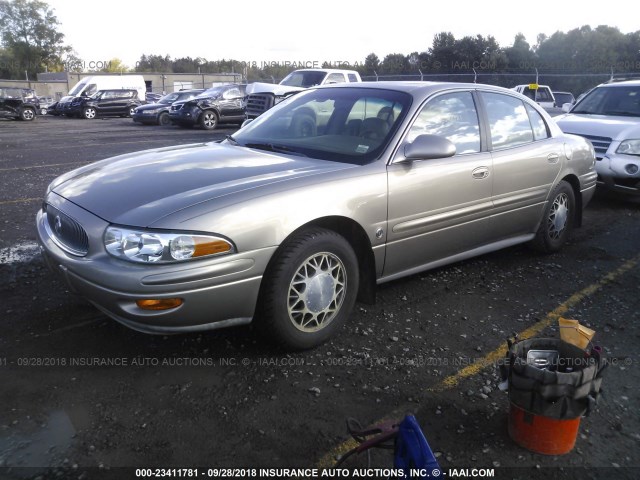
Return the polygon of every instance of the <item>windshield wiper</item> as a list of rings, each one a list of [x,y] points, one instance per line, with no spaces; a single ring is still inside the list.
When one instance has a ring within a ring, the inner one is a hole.
[[[307,155],[301,153],[297,150],[287,146],[283,145],[278,145],[270,143],[249,143],[244,146],[249,148],[253,148],[263,150],[280,153],[290,154],[302,156],[307,157]]]
[[[233,145],[238,146],[236,145],[240,145],[239,144],[232,135],[227,135],[226,138],[227,141]]]
[[[576,114],[596,114],[598,113],[594,112],[583,110],[574,110],[569,113]]]

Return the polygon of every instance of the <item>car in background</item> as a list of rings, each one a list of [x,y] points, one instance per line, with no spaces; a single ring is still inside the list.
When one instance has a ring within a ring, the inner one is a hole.
[[[100,90],[89,97],[79,96],[74,98],[69,109],[70,116],[79,116],[85,119],[93,119],[99,116],[117,116],[128,117],[132,116],[136,108],[143,104],[139,99],[137,90],[131,89],[116,89],[114,90]]]
[[[19,120],[28,121],[34,120],[37,113],[38,105],[29,97],[25,97],[25,89],[14,87],[4,87],[0,86],[0,118],[11,118]]]
[[[39,109],[37,113],[41,115],[47,115],[50,108],[50,107],[55,106],[55,101],[53,97],[49,96],[40,96],[38,97]]]
[[[195,98],[185,101],[176,102],[170,106],[170,121],[174,124],[183,127],[191,127],[197,125],[207,130],[213,130],[221,123],[233,123],[240,124],[245,120],[246,98],[246,85],[234,84],[229,84],[214,87],[206,90]]]
[[[566,102],[572,105],[576,103],[574,95],[570,92],[566,92],[554,91],[553,94],[555,100],[554,107],[558,108],[562,108],[562,107]]]
[[[48,263],[78,292],[115,320],[137,330],[162,334],[200,331],[256,322],[258,328],[291,350],[309,348],[328,340],[348,321],[357,298],[372,301],[378,284],[528,241],[541,252],[559,251],[582,220],[582,212],[595,190],[594,151],[586,139],[564,134],[540,106],[516,92],[481,84],[414,82],[372,82],[311,88],[290,97],[222,141],[148,150],[92,163],[56,178],[49,186],[36,221],[38,238]]]
[[[169,115],[171,104],[178,101],[185,101],[194,98],[203,92],[203,89],[195,89],[193,90],[185,90],[171,93],[164,96],[155,103],[146,104],[136,108],[132,116],[133,121],[144,124],[167,125],[171,123]]]
[[[533,84],[529,84],[517,85],[511,89],[526,96],[534,101],[544,108],[547,109],[553,109],[556,102],[550,87],[546,85],[540,85],[535,83]]]
[[[565,114],[556,118],[557,123],[564,132],[581,136],[592,142],[596,153],[596,169],[598,176],[598,185],[601,189],[622,194],[640,197],[640,80],[633,80],[602,84],[591,90],[580,100]]]

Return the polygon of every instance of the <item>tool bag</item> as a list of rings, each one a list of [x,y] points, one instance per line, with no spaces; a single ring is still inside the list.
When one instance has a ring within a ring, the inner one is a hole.
[[[543,339],[536,338],[514,342],[508,339],[508,349],[505,360],[505,364],[500,367],[503,380],[508,380],[508,390],[510,402],[532,414],[558,419],[572,419],[588,415],[595,404],[601,389],[602,375],[606,363],[599,349],[593,349],[588,353],[578,347],[558,339]],[[531,350],[538,351],[557,351],[557,363],[540,368],[527,359]]]

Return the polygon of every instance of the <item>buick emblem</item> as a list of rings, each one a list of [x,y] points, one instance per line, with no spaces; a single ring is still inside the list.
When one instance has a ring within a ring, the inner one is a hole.
[[[56,233],[56,234],[60,236],[62,232],[62,223],[61,219],[59,215],[57,215],[54,220],[54,229]]]

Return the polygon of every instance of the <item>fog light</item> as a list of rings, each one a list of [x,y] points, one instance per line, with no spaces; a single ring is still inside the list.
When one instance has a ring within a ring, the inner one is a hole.
[[[169,298],[167,299],[141,299],[136,301],[137,306],[142,309],[147,310],[166,310],[176,308],[183,304],[183,300],[179,298]]]
[[[629,164],[625,166],[625,170],[631,175],[635,175],[638,172],[639,168],[637,165],[633,164]]]

